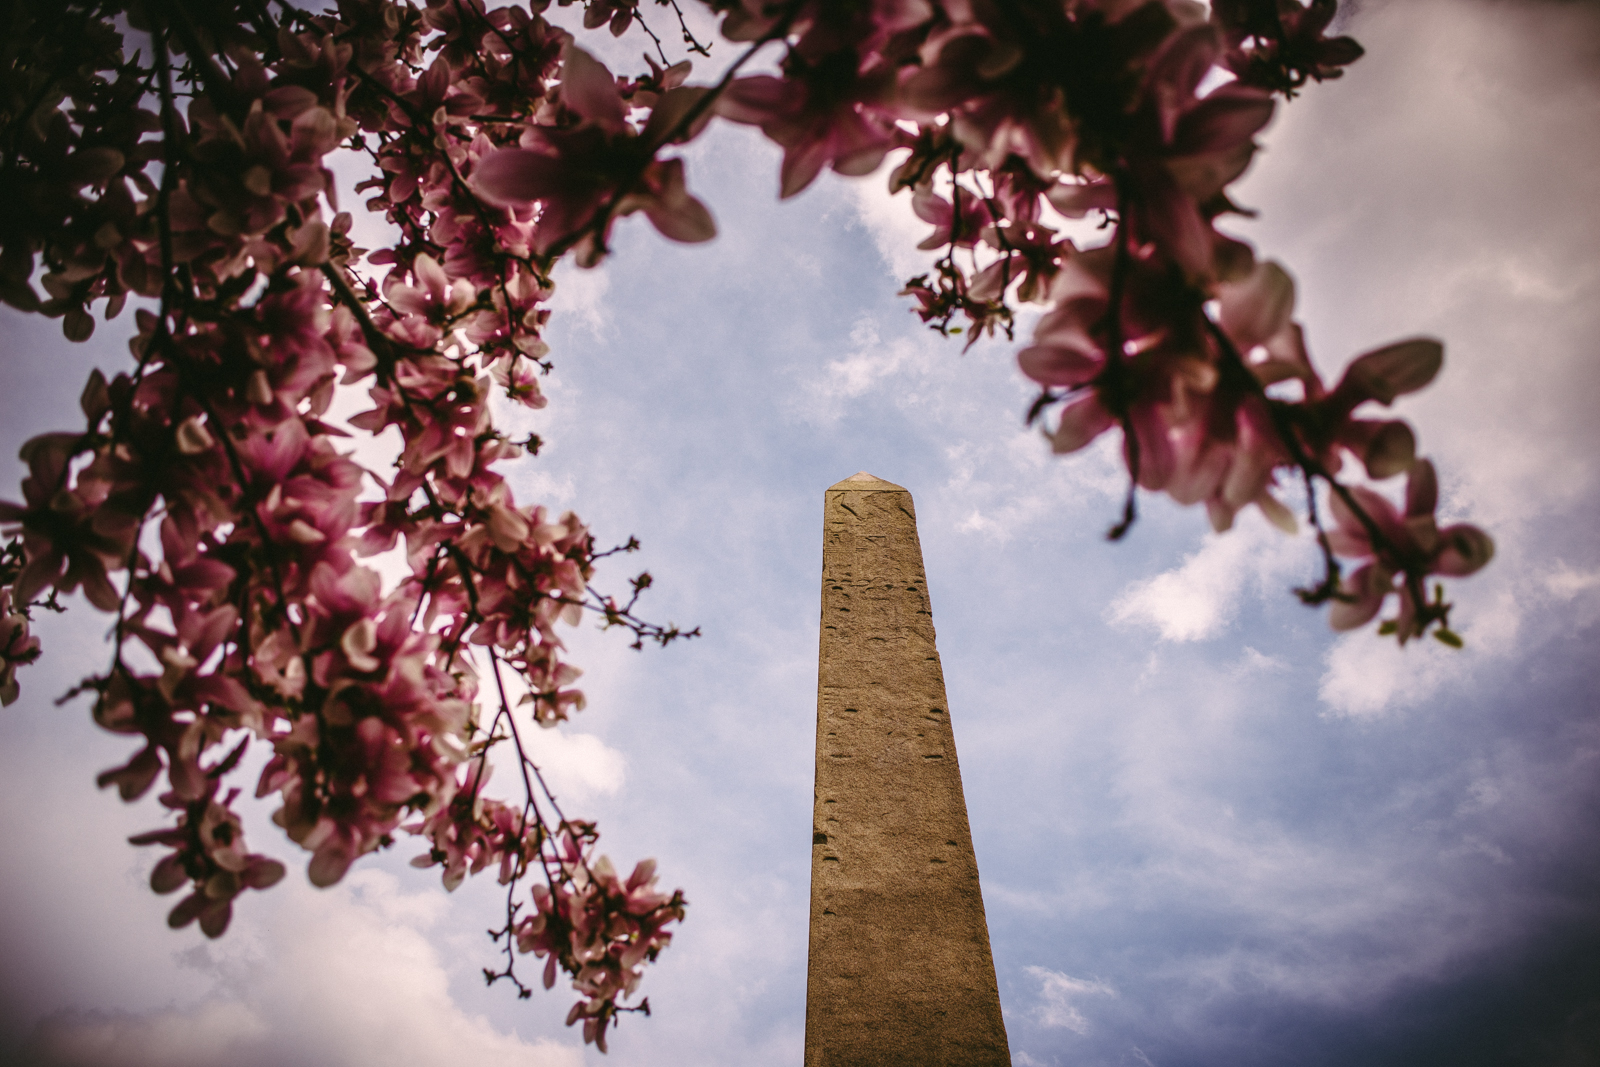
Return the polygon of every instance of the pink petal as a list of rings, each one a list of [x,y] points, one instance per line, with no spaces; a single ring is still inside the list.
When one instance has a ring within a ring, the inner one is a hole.
[[[58,552],[51,551],[33,559],[24,567],[13,588],[14,601],[19,605],[29,604],[45,587],[54,583],[60,576],[66,558]]]
[[[1380,479],[1391,477],[1409,470],[1415,458],[1415,437],[1409,426],[1401,420],[1384,421],[1352,420],[1339,433],[1338,440],[1361,458],[1371,478]]]
[[[1182,191],[1197,201],[1203,202],[1210,199],[1241,175],[1248,167],[1256,151],[1256,147],[1252,141],[1245,141],[1226,151],[1171,158],[1165,164]]]
[[[627,889],[632,890],[648,884],[654,876],[655,869],[657,865],[655,859],[648,859],[639,861],[627,882]]]
[[[1347,369],[1336,391],[1357,399],[1372,399],[1387,405],[1398,396],[1421,389],[1430,382],[1442,366],[1443,351],[1440,342],[1427,338],[1414,338],[1383,347],[1358,357]]]
[[[673,88],[665,93],[656,104],[641,136],[646,143],[656,144],[711,90],[706,86]],[[705,127],[717,109],[713,106],[702,112],[689,127],[668,143],[683,143],[697,136]]]
[[[657,194],[645,200],[641,208],[659,232],[670,239],[688,243],[703,242],[717,235],[715,223],[705,205],[689,194],[686,187],[682,160],[676,158],[658,162],[653,168],[652,178],[659,183]]]
[[[1065,454],[1081,449],[1114,424],[1115,420],[1102,404],[1098,395],[1092,393],[1070,402],[1063,408],[1057,429],[1048,435],[1054,454]]]
[[[1461,524],[1448,527],[1440,533],[1443,547],[1436,558],[1432,567],[1433,572],[1443,575],[1459,577],[1469,575],[1480,569],[1492,559],[1495,548],[1492,537],[1478,527],[1466,524]]]
[[[1237,413],[1238,439],[1233,462],[1221,487],[1222,498],[1232,507],[1237,509],[1256,499],[1265,492],[1273,467],[1282,457],[1271,428],[1263,425],[1267,418],[1265,412],[1252,411],[1248,405],[1241,405]]]
[[[794,110],[795,96],[804,89],[794,83],[766,75],[759,75],[734,80],[712,108],[719,115],[732,121],[749,124],[759,124]]]
[[[1010,284],[1024,275],[1025,263],[1021,256],[1011,255],[1001,257],[982,269],[972,280],[968,288],[968,295],[972,300],[983,301],[998,299]]]
[[[1154,239],[1166,254],[1191,278],[1200,278],[1209,274],[1212,266],[1212,230],[1200,213],[1194,201],[1182,193],[1165,170],[1155,169],[1146,171],[1140,176],[1144,194],[1140,222],[1148,237]]]
[[[1406,511],[1407,517],[1431,516],[1436,509],[1438,492],[1436,472],[1430,460],[1422,459],[1412,464],[1408,473]]]
[[[251,696],[246,688],[234,678],[223,675],[208,675],[194,679],[191,683],[191,692],[196,699],[241,713],[248,713],[260,707],[259,703]]]
[[[824,139],[813,139],[798,142],[786,150],[780,173],[781,184],[780,199],[786,199],[804,190],[816,177],[828,159],[828,145]]]
[[[425,253],[417,256],[413,264],[413,271],[418,281],[435,301],[443,301],[446,292],[450,286],[450,279],[444,270],[432,256]]]
[[[150,880],[152,889],[159,894],[165,894],[176,891],[188,882],[189,878],[182,862],[182,853],[174,852],[160,860],[152,872]]]
[[[1330,548],[1335,554],[1350,558],[1368,557],[1374,553],[1366,531],[1354,514],[1337,494],[1330,494],[1328,501],[1330,510],[1336,522],[1335,528],[1327,532]]]
[[[1274,108],[1272,97],[1263,91],[1235,84],[1219,87],[1179,120],[1173,139],[1170,154],[1174,156],[1186,156],[1230,150],[1247,141],[1271,119]]]
[[[1159,99],[1175,101],[1191,99],[1204,76],[1215,63],[1219,44],[1217,30],[1207,22],[1174,33],[1151,65],[1147,78],[1151,93]],[[1164,136],[1170,137],[1172,130],[1163,130]]]
[[[98,559],[86,559],[81,572],[83,592],[90,603],[103,611],[111,612],[117,609],[121,599],[120,594],[108,578],[103,565]],[[78,566],[68,570],[69,580]]]
[[[891,146],[891,141],[885,132],[852,109],[842,109],[835,113],[835,119],[830,135],[834,171],[845,176],[864,176],[876,170]]]
[[[211,902],[201,892],[195,892],[181,901],[170,911],[167,919],[169,926],[175,929],[183,927],[194,921]]]
[[[1035,345],[1021,351],[1017,356],[1020,369],[1030,378],[1044,386],[1069,387],[1082,385],[1092,380],[1103,366],[1103,360],[1087,338],[1083,336],[1081,346],[1058,343]]]
[[[123,801],[135,800],[146,792],[162,768],[161,762],[154,746],[147,745],[123,766],[106,771],[97,776],[96,783],[100,789],[115,784]],[[135,844],[148,843],[142,840],[133,840]]]
[[[500,206],[525,204],[535,200],[559,195],[566,191],[569,181],[566,165],[558,156],[528,149],[498,149],[488,153],[477,163],[472,176],[472,184],[488,200]]]
[[[354,848],[347,838],[348,831],[335,831],[316,851],[308,868],[309,880],[318,887],[326,887],[338,883],[344,876],[354,859]]]
[[[913,191],[911,205],[918,218],[927,223],[945,228],[950,225],[953,213],[953,208],[950,202],[932,191],[930,186],[920,186]]]
[[[569,45],[563,53],[563,70],[560,93],[562,104],[608,132],[618,132],[626,126],[624,106],[613,76],[607,68],[583,49]]]
[[[1292,278],[1278,263],[1258,262],[1250,275],[1244,282],[1219,285],[1217,291],[1220,306],[1219,321],[1243,355],[1278,334],[1289,323],[1295,300],[1295,286]]]
[[[1166,422],[1152,405],[1135,405],[1130,414],[1140,452],[1137,484],[1146,489],[1155,490],[1166,488],[1175,475],[1178,464],[1178,457]],[[1129,455],[1126,441],[1124,447],[1125,458]]]
[[[1092,210],[1114,210],[1117,202],[1115,187],[1108,179],[1077,184],[1065,183],[1054,185],[1046,195],[1052,206],[1062,214],[1070,218],[1081,218]]]
[[[1254,502],[1270,523],[1286,534],[1293,535],[1298,532],[1298,524],[1294,513],[1264,488]]]
[[[1368,563],[1349,576],[1341,583],[1340,592],[1353,597],[1353,601],[1333,601],[1328,620],[1331,628],[1340,631],[1350,630],[1363,625],[1372,619],[1382,607],[1383,600],[1392,587],[1392,578],[1378,566]]]
[[[1208,518],[1215,533],[1224,533],[1231,529],[1236,511],[1234,507],[1221,498],[1213,497],[1205,501]]]
[[[231,920],[232,904],[231,899],[224,899],[210,902],[200,913],[200,926],[203,933],[210,938],[220,937],[225,931]]]
[[[490,510],[488,528],[497,547],[503,552],[509,553],[517,551],[526,540],[530,529],[527,519],[519,513],[502,505],[495,505]]]
[[[284,865],[278,861],[262,857],[256,857],[241,875],[241,883],[249,888],[262,889],[269,888],[283,878],[286,872]]]

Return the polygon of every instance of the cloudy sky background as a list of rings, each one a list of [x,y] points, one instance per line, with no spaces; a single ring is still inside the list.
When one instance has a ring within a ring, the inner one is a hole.
[[[608,267],[561,277],[543,455],[512,473],[520,497],[579,509],[605,540],[639,535],[646,549],[604,577],[652,570],[647,615],[704,627],[702,641],[641,654],[588,627],[571,637],[591,705],[570,727],[535,737],[567,809],[595,817],[619,866],[652,855],[692,904],[677,941],[644,982],[656,1016],[625,1019],[604,1060],[561,1025],[571,998],[482,988],[499,894],[487,880],[447,896],[406,845],[363,861],[339,888],[317,892],[297,872],[270,893],[247,895],[222,941],[170,930],[146,880],[156,854],[123,843],[162,819],[153,801],[127,806],[92,785],[128,748],[52,698],[105,663],[104,621],[86,610],[40,624],[48,652],[0,720],[0,806],[11,822],[0,892],[0,1057],[56,1065],[626,1065],[799,1064],[802,1047],[822,490],[864,468],[914,492],[1008,1029],[1016,1065],[1593,1064],[1600,1048],[1600,743],[1593,645],[1600,604],[1597,471],[1600,314],[1600,7],[1592,3],[1364,0],[1348,22],[1369,53],[1349,74],[1282,109],[1238,198],[1262,214],[1237,230],[1296,273],[1313,358],[1328,377],[1365,348],[1421,332],[1447,341],[1446,372],[1403,408],[1441,469],[1444,513],[1489,527],[1500,550],[1490,570],[1453,588],[1466,652],[1334,634],[1287,591],[1315,573],[1314,550],[1247,515],[1228,536],[1209,535],[1203,514],[1151,501],[1125,544],[1101,540],[1120,505],[1121,480],[1107,448],[1059,461],[1019,422],[1030,393],[1003,341],[960,349],[923,329],[894,291],[926,262],[909,251],[925,230],[881,182],[825,179],[793,202],[775,204],[776,152],[747,128],[718,128],[688,150],[690,181],[716,212],[723,234],[709,247],[671,246],[637,219],[623,224]],[[15,446],[35,432],[68,426],[86,369],[126,358],[116,322],[75,348],[47,324],[1,310],[0,471],[16,485]],[[253,846],[304,867],[259,809],[250,822]]]

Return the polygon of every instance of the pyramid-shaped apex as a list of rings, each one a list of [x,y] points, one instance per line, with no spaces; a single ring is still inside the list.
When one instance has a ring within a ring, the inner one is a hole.
[[[830,487],[830,491],[839,490],[868,491],[895,491],[906,492],[904,488],[894,483],[886,481],[864,470],[841,481]]]

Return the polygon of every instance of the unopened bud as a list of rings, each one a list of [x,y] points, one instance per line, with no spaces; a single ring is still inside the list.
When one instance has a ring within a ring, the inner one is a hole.
[[[263,370],[256,370],[250,377],[247,385],[246,396],[250,403],[257,405],[268,405],[274,400],[274,393],[269,379]]]
[[[215,443],[200,416],[194,416],[180,424],[176,432],[176,441],[179,451],[186,455],[196,455],[211,450]]]
[[[312,544],[324,541],[326,537],[322,532],[302,519],[295,519],[288,526],[286,532],[290,539],[301,544]]]
[[[376,670],[381,663],[370,654],[377,648],[375,620],[369,618],[363,618],[347,628],[341,638],[340,646],[351,666],[357,670],[365,672]]]

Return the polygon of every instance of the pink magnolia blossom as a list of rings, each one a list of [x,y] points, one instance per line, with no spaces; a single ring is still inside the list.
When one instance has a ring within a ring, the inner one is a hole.
[[[894,87],[894,69],[845,44],[818,56],[798,48],[787,58],[783,78],[760,75],[737,79],[715,105],[719,114],[733,121],[755,125],[785,150],[780,175],[780,197],[788,198],[806,189],[826,165],[842,175],[863,175],[876,170],[895,141],[887,110]]]
[[[591,263],[602,253],[610,217],[642,210],[663,235],[686,242],[707,241],[716,231],[708,211],[685,190],[681,160],[655,160],[649,154],[670,130],[666,117],[698,98],[698,89],[668,89],[643,131],[636,131],[627,121],[624,101],[609,70],[583,50],[570,45],[564,54],[561,105],[578,120],[575,125],[528,127],[521,148],[498,150],[483,157],[474,174],[475,185],[492,202],[513,206],[540,203],[534,246],[540,253],[579,236],[610,205],[607,227],[593,237],[584,256]]]
[[[1328,501],[1338,526],[1327,535],[1334,553],[1366,562],[1344,581],[1340,591],[1347,598],[1334,604],[1329,622],[1337,629],[1350,629],[1364,624],[1377,614],[1388,594],[1396,591],[1395,576],[1436,574],[1457,577],[1472,574],[1490,561],[1494,551],[1493,541],[1484,531],[1468,523],[1438,528],[1434,515],[1437,502],[1437,479],[1432,463],[1425,459],[1415,460],[1407,474],[1405,506],[1403,512],[1382,495],[1366,487],[1353,487],[1348,491],[1367,517],[1365,523],[1338,494]],[[1419,635],[1418,620],[1419,608],[1410,582],[1402,582],[1398,588],[1400,611],[1395,623],[1400,642]]]
[[[14,703],[19,694],[19,684],[16,678],[17,667],[33,662],[40,653],[40,640],[35,636],[30,635],[27,616],[13,610],[10,589],[0,589],[0,706]]]

